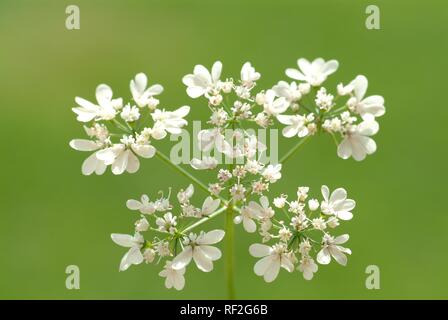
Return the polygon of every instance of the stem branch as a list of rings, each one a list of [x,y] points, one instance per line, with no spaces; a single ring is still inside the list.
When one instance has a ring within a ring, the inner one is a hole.
[[[300,148],[310,137],[310,135],[307,136],[303,138],[291,149],[280,159],[279,163],[283,164]]]

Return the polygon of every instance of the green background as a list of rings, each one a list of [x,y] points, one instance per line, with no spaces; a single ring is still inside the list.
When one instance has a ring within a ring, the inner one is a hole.
[[[334,263],[320,269],[313,281],[306,282],[299,273],[281,272],[275,283],[267,284],[251,270],[256,259],[249,256],[247,247],[259,237],[243,233],[239,227],[236,234],[236,298],[341,299],[447,298],[447,224],[446,187],[447,173],[446,92],[448,9],[445,1],[207,1],[2,1],[0,5],[0,85],[2,149],[1,153],[0,226],[0,298],[55,298],[59,299],[112,298],[154,299],[171,298],[226,298],[223,261],[217,262],[214,272],[206,274],[189,267],[186,286],[183,292],[165,290],[158,266],[141,265],[119,273],[118,264],[125,250],[111,243],[110,232],[129,233],[136,216],[125,208],[125,200],[146,193],[154,197],[157,191],[186,186],[189,182],[156,159],[144,160],[138,174],[114,176],[108,171],[106,175],[85,177],[79,171],[86,154],[69,149],[69,139],[85,137],[71,110],[76,95],[93,100],[95,87],[100,83],[108,83],[117,95],[129,99],[129,81],[138,72],[148,73],[151,83],[162,83],[166,89],[160,100],[168,109],[188,104],[193,107],[188,119],[206,119],[208,112],[202,100],[190,100],[180,79],[199,63],[209,66],[219,58],[224,64],[223,75],[237,77],[242,64],[248,60],[263,74],[258,87],[266,89],[284,77],[285,68],[294,66],[298,57],[338,59],[341,68],[327,83],[332,88],[340,81],[347,82],[359,73],[369,77],[369,93],[385,96],[387,112],[380,120],[381,129],[376,138],[378,151],[361,163],[339,159],[330,136],[314,137],[284,169],[284,178],[272,188],[274,195],[285,191],[293,195],[298,185],[309,185],[317,196],[321,185],[325,183],[332,187],[344,186],[357,202],[354,219],[341,228],[352,235],[348,245],[354,252],[345,268]],[[81,31],[68,31],[65,27],[65,7],[76,3],[81,9]],[[81,272],[81,290],[65,289],[65,267],[72,264],[79,265]],[[367,30],[365,9],[368,4],[377,4],[381,11],[381,30]],[[381,290],[367,290],[365,268],[373,263],[381,269]],[[285,153],[294,141],[281,141],[280,154]],[[169,143],[155,143],[166,151]],[[209,227],[223,225],[220,218]],[[198,191],[196,200],[205,196]]]

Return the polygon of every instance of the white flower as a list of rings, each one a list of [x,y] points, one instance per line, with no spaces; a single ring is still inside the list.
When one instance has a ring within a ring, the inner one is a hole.
[[[184,190],[182,189],[178,192],[177,197],[178,200],[180,204],[188,203],[190,198],[193,196],[194,192],[194,187],[191,183],[184,192]]]
[[[144,158],[152,158],[155,154],[155,148],[147,142],[143,144],[139,143],[131,136],[125,136],[119,141],[122,143],[116,144],[111,147],[101,150],[97,152],[97,158],[103,161],[107,165],[112,165],[112,173],[116,175],[121,174],[125,171],[132,173],[138,171],[140,164],[139,160],[136,155],[136,154]]]
[[[200,150],[206,152],[212,150],[215,146],[216,150],[220,152],[229,156],[232,156],[233,153],[231,145],[226,141],[224,135],[220,131],[218,127],[213,129],[205,130],[201,130],[198,134],[198,145]]]
[[[70,146],[74,149],[80,151],[97,151],[92,154],[83,162],[82,167],[82,174],[87,175],[91,175],[94,171],[98,176],[104,173],[107,167],[105,163],[97,158],[98,150],[104,147],[103,143],[99,141],[94,141],[82,139],[74,139],[70,141]]]
[[[347,258],[345,254],[351,254],[351,250],[338,245],[346,243],[349,238],[349,234],[345,234],[334,238],[329,235],[324,235],[322,248],[317,256],[317,261],[321,264],[325,265],[330,263],[332,257],[340,264],[344,266],[347,264]]]
[[[260,79],[260,73],[256,72],[254,66],[253,68],[250,62],[246,62],[243,66],[241,70],[241,81],[243,85],[244,86],[248,88],[252,88],[254,84],[254,82]]]
[[[189,114],[190,108],[189,106],[183,106],[174,111],[168,111],[156,109],[151,115],[155,123],[155,127],[161,131],[159,138],[164,138],[166,135],[165,131],[171,134],[180,134],[183,127],[189,123],[183,118]]]
[[[382,96],[376,95],[365,98],[364,97],[366,93],[368,85],[368,81],[366,77],[362,75],[358,75],[350,84],[354,89],[354,96],[356,100],[352,104],[355,111],[363,118],[367,115],[371,115],[375,117],[379,117],[385,114],[384,99]]]
[[[128,200],[126,203],[127,208],[131,210],[138,210],[143,214],[150,214],[154,213],[156,209],[154,203],[149,201],[149,197],[146,195],[142,195],[141,197],[141,201],[136,200],[132,199]]]
[[[201,216],[207,216],[216,211],[218,208],[220,204],[220,199],[214,199],[210,196],[205,199],[200,212]]]
[[[216,168],[217,164],[218,166],[218,161],[216,158],[208,156],[205,156],[201,159],[193,158],[190,163],[192,167],[193,168],[197,170],[208,170]]]
[[[292,237],[292,233],[288,228],[284,227],[283,227],[279,230],[278,235],[280,240],[284,242],[290,241],[288,240]]]
[[[243,200],[245,196],[246,191],[247,191],[245,187],[241,184],[237,183],[238,184],[235,184],[231,187],[230,192],[233,199],[234,200],[236,201]]]
[[[329,215],[333,215],[338,218],[342,220],[348,220],[352,219],[353,215],[350,211],[355,208],[356,202],[351,199],[347,199],[347,193],[345,189],[339,188],[335,190],[330,194],[329,188],[325,185],[321,186],[321,190],[324,200],[321,204],[321,209],[323,214]]]
[[[75,97],[75,102],[80,106],[71,109],[78,115],[77,120],[81,122],[88,122],[94,120],[110,120],[114,118],[116,114],[116,109],[120,109],[122,106],[122,99],[112,99],[113,94],[111,88],[104,84],[100,84],[96,89],[96,97],[98,105],[79,97]]]
[[[317,58],[311,63],[307,60],[303,58],[298,59],[297,63],[300,70],[296,69],[290,68],[286,70],[286,75],[291,78],[297,80],[304,81],[308,83],[313,86],[318,86],[322,84],[327,78],[327,77],[333,73],[337,70],[339,64],[336,60],[332,60],[325,62],[325,60],[321,58]]]
[[[287,82],[283,81],[279,81],[277,85],[275,85],[272,89],[276,94],[276,95],[280,97],[284,97],[288,103],[288,105],[290,105],[295,102],[296,102],[301,99],[302,95],[298,87],[296,82],[292,81],[289,85]]]
[[[147,231],[149,227],[149,223],[145,217],[142,217],[142,218],[136,221],[135,226],[135,231],[138,232],[143,232]]]
[[[278,244],[271,247],[266,245],[260,244],[252,244],[249,249],[250,254],[254,257],[258,258],[262,258],[255,264],[254,269],[255,274],[263,277],[266,282],[271,282],[275,280],[279,272],[281,267],[282,267],[289,272],[291,272],[295,269],[292,261],[287,253],[286,246],[281,244]]]
[[[303,273],[303,276],[305,280],[311,280],[313,277],[314,273],[318,271],[318,266],[311,257],[303,257],[300,261],[300,265],[298,266],[298,270]]]
[[[286,202],[286,196],[284,195],[282,195],[279,197],[274,198],[273,202],[275,207],[279,208],[283,208],[285,206]]]
[[[253,217],[259,219],[263,220],[267,220],[273,217],[274,215],[274,211],[269,205],[269,201],[267,197],[266,196],[262,196],[259,200],[260,204],[254,201],[250,201],[248,206],[246,207],[251,213]]]
[[[256,231],[256,224],[254,220],[252,219],[256,218],[256,217],[251,209],[247,207],[243,207],[240,212],[240,215],[239,215],[234,218],[234,223],[239,225],[242,221],[244,229],[248,232],[252,233]]]
[[[350,129],[346,132],[342,141],[339,145],[337,150],[338,156],[344,159],[347,159],[352,156],[356,161],[362,161],[366,156],[374,153],[377,147],[375,141],[369,137],[374,135],[378,132],[379,128],[378,124],[371,115],[365,115],[364,121]]]
[[[156,249],[157,249],[158,254],[162,257],[170,256],[171,254],[169,246],[169,242],[165,241],[160,241],[158,244]]]
[[[203,95],[208,96],[210,92],[216,90],[218,85],[221,74],[222,68],[222,64],[220,61],[216,61],[212,67],[211,74],[203,65],[196,65],[194,68],[193,74],[189,74],[183,77],[182,81],[187,87],[187,94],[192,98],[197,98]]]
[[[178,269],[174,269],[172,266],[172,262],[171,261],[167,261],[165,267],[164,265],[164,270],[162,270],[159,274],[159,276],[167,278],[165,280],[165,287],[169,289],[174,287],[177,290],[181,290],[184,288],[185,282],[184,274],[185,272],[185,268]]]
[[[143,262],[143,256],[140,250],[142,248],[144,241],[143,237],[138,233],[133,236],[125,234],[111,234],[111,237],[114,242],[120,246],[130,248],[128,252],[124,255],[121,261],[119,269],[120,271],[124,271],[128,269],[132,264],[137,265]]]
[[[270,183],[274,183],[281,178],[281,171],[282,165],[280,164],[276,164],[274,165],[270,164],[263,170],[262,174],[263,178],[270,182]]]
[[[323,87],[321,88],[320,88],[316,95],[315,103],[319,108],[324,110],[329,111],[333,105],[333,101],[334,97],[333,95],[327,93],[326,89]]]
[[[318,200],[314,199],[310,199],[308,202],[308,206],[311,211],[315,211],[319,208],[320,204],[319,204]]]
[[[153,104],[152,99],[153,96],[161,94],[163,91],[163,87],[158,84],[153,85],[147,89],[147,80],[148,82],[147,76],[143,73],[138,73],[135,77],[130,83],[130,89],[134,100],[137,105],[142,108],[142,107],[149,106]]]
[[[263,103],[264,112],[268,115],[276,116],[286,111],[289,105],[289,104],[284,97],[276,97],[276,93],[272,90],[267,90],[264,96],[264,105]]]
[[[202,232],[197,236],[195,234],[191,234],[186,240],[184,250],[174,258],[172,265],[172,269],[179,270],[186,267],[191,261],[193,259],[197,266],[201,271],[208,272],[212,271],[213,267],[213,262],[221,258],[221,251],[217,248],[210,245],[215,244],[221,241],[226,233],[222,230],[214,230],[206,233]]]
[[[156,251],[154,249],[148,248],[144,250],[143,255],[145,261],[148,265],[148,263],[152,263],[154,260],[156,255]]]
[[[158,230],[165,232],[174,233],[175,229],[175,227],[177,224],[177,217],[173,216],[171,212],[168,212],[164,214],[163,218],[159,217],[156,219],[156,223],[158,226]]]
[[[303,137],[307,136],[309,133],[306,123],[306,118],[301,115],[278,115],[277,118],[280,123],[287,125],[282,131],[283,136],[289,138],[294,136]]]
[[[326,229],[326,223],[324,219],[320,217],[319,218],[315,218],[312,220],[312,224],[315,229],[317,230],[321,230],[321,231]]]
[[[140,118],[140,114],[139,110],[136,106],[132,106],[131,108],[130,104],[127,104],[122,110],[122,111],[120,114],[121,118],[127,122],[133,122],[139,119]]]

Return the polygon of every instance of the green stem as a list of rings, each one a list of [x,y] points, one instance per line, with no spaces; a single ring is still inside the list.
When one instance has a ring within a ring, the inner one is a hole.
[[[217,216],[221,213],[225,211],[228,208],[225,206],[221,208],[207,216],[194,223],[182,230],[182,233],[185,233],[202,224],[208,221]]]
[[[157,150],[156,152],[156,156],[164,162],[170,166],[189,179],[202,189],[207,193],[209,194],[210,192],[207,186],[195,177],[185,170],[179,166],[175,164],[164,154],[161,151]]]
[[[284,164],[288,159],[292,157],[297,150],[303,145],[304,145],[306,141],[308,141],[311,136],[309,135],[303,138],[291,149],[280,159],[279,163]]]
[[[227,287],[228,299],[232,300],[235,299],[234,273],[234,234],[233,211],[233,206],[231,203],[226,210],[226,223],[225,230],[226,228],[225,243],[225,252],[226,260],[225,258],[226,266],[226,273]]]

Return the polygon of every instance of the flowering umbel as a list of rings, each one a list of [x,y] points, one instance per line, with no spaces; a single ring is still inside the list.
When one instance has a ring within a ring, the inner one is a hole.
[[[155,154],[193,182],[173,196],[170,190],[166,196],[161,191],[156,199],[143,194],[139,199],[129,199],[125,205],[139,215],[130,234],[112,234],[112,241],[128,249],[118,266],[121,271],[144,262],[161,265],[160,277],[165,278],[165,287],[180,290],[184,288],[186,267],[195,266],[202,272],[211,272],[223,253],[218,247],[222,240],[229,241],[226,254],[227,259],[233,259],[232,224],[240,225],[246,232],[260,237],[249,248],[249,254],[258,259],[253,268],[254,272],[268,282],[274,281],[282,268],[290,273],[297,271],[307,280],[312,280],[321,265],[327,265],[333,260],[344,267],[352,250],[345,247],[350,235],[338,231],[343,222],[352,220],[355,201],[349,198],[344,187],[333,190],[323,184],[320,197],[305,186],[298,187],[294,196],[283,194],[272,196],[270,191],[271,185],[280,182],[284,165],[306,140],[320,133],[329,134],[336,143],[337,155],[343,159],[352,158],[358,162],[375,152],[377,147],[372,137],[380,130],[377,118],[385,114],[384,99],[379,95],[366,96],[368,83],[366,76],[359,75],[345,85],[340,83],[332,94],[324,82],[337,71],[339,64],[336,60],[315,59],[311,62],[302,58],[297,61],[298,68],[287,68],[286,75],[294,81],[280,81],[267,90],[257,90],[257,82],[262,75],[248,61],[242,66],[239,79],[222,77],[223,66],[220,61],[215,62],[209,71],[204,65],[196,65],[192,73],[183,77],[187,95],[193,99],[204,98],[210,112],[207,126],[195,137],[202,156],[191,159],[190,164],[193,170],[212,171],[212,177],[208,183],[202,182],[158,151],[152,143],[178,133],[188,124],[185,118],[191,109],[186,105],[170,112],[160,108],[157,97],[164,90],[161,85],[148,86],[147,76],[140,72],[130,83],[132,101],[124,105],[122,98],[113,98],[112,90],[106,85],[97,86],[95,103],[79,98],[74,99],[78,106],[73,108],[78,121],[82,122],[89,139],[74,139],[69,144],[76,150],[93,152],[82,164],[82,174],[103,174],[110,164],[113,174],[134,173],[139,169],[139,158],[152,158]],[[278,161],[270,163],[264,160],[269,147],[255,135],[253,128],[269,128],[280,125],[283,137],[298,140],[297,144]],[[227,222],[224,230],[198,230],[204,223],[225,212]],[[195,186],[207,194],[199,205],[194,203]]]

